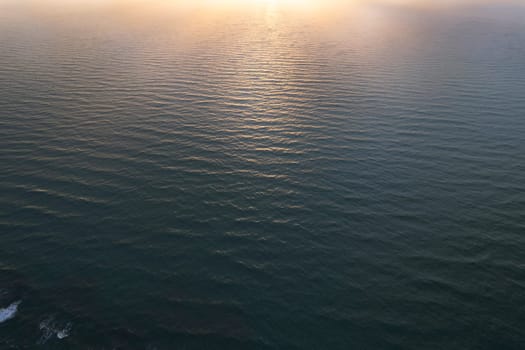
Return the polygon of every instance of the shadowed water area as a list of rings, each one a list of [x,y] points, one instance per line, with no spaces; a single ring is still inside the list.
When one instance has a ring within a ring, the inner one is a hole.
[[[523,349],[525,336],[525,5],[509,1],[396,1],[240,0],[136,1],[0,0],[0,349]]]

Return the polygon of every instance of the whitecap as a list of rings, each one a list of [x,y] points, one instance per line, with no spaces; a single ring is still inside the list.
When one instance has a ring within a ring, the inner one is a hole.
[[[0,310],[0,323],[4,322],[15,317],[16,314],[18,310],[18,306],[20,305],[21,301],[16,301],[8,306],[8,307],[1,309]]]
[[[70,332],[72,326],[71,323],[67,323],[65,327],[62,329],[57,331],[56,335],[58,339],[63,339],[69,336],[69,332]]]
[[[66,323],[64,326],[61,326],[59,322],[55,321],[55,316],[50,316],[45,319],[40,323],[39,328],[42,332],[40,339],[38,340],[38,344],[44,344],[54,336],[55,336],[59,339],[63,339],[69,336],[72,326],[71,322]]]

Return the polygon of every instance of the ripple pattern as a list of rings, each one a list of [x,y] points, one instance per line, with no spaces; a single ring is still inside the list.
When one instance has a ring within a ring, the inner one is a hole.
[[[480,5],[432,11],[398,5],[361,4],[326,23],[270,2],[261,2],[240,13],[215,14],[194,24],[175,11],[160,18],[146,13],[141,21],[130,20],[126,14],[35,14],[8,1],[0,2],[0,309],[22,299],[17,315],[0,326],[0,348],[159,349],[185,348],[272,349],[518,349],[523,345],[525,317],[525,220],[525,9],[520,5]],[[57,324],[40,335],[38,324]]]

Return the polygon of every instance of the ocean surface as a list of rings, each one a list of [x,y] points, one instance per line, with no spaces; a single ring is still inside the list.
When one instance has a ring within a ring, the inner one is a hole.
[[[0,349],[360,349],[523,349],[525,345],[525,3],[521,1],[299,0],[201,0],[191,1],[143,0],[0,0]]]

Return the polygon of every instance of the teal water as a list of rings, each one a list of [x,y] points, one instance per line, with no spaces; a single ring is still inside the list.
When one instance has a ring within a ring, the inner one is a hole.
[[[209,3],[193,6],[80,7],[24,1],[0,1],[0,349],[523,349],[525,340],[525,7],[518,2],[491,1],[432,7],[375,1],[298,11],[280,2],[260,1],[244,7],[212,8]]]

